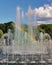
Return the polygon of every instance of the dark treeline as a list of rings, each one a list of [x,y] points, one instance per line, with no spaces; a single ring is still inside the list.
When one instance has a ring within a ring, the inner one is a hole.
[[[8,29],[11,29],[12,33],[14,32],[14,23],[15,22],[11,21],[7,23],[0,24],[0,39],[1,37],[4,33],[7,33]]]
[[[52,24],[44,24],[40,25],[37,27],[39,32],[48,33],[51,37],[52,39]]]
[[[39,24],[36,28],[36,31],[34,33],[36,32],[36,34],[39,34],[40,32],[47,33],[51,36],[52,39],[52,24],[42,24],[40,26]],[[15,25],[13,21],[11,21],[7,23],[0,24],[0,37],[5,33],[7,33],[8,29],[11,29],[12,33],[14,33],[14,27]],[[28,25],[24,24],[23,23],[22,27],[24,31],[28,32]]]
[[[14,27],[14,23],[15,22],[11,21],[10,22],[2,24],[0,24],[0,30],[4,31],[3,32],[3,33],[7,33],[8,29],[11,29],[13,33]]]
[[[36,26],[38,27],[33,26],[34,30],[32,31],[34,32],[36,37],[39,37],[40,32],[47,33],[51,36],[52,39],[52,24],[42,24],[40,25]],[[22,24],[23,29],[28,32],[28,25],[24,24],[23,26]]]

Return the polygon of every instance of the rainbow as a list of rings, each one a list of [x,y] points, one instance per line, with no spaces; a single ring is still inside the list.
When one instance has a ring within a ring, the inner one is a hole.
[[[16,24],[16,27],[21,31],[25,33],[26,31],[25,32],[21,25]]]
[[[35,38],[32,34],[27,33],[29,38],[34,42],[38,43],[37,42]],[[16,27],[20,30],[25,33],[26,32],[28,32],[24,30],[21,25],[16,24]]]

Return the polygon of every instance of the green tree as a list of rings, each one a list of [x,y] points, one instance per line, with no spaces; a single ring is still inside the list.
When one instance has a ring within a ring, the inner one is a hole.
[[[0,28],[0,39],[2,37],[3,33],[3,32]]]
[[[15,24],[12,22],[11,21],[10,28],[12,32],[13,34],[15,30]]]

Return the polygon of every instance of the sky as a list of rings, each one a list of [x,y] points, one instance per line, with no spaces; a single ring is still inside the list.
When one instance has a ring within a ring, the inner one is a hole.
[[[22,10],[22,17],[24,17],[24,13],[28,13],[28,7],[31,6],[32,10],[34,10],[32,12],[35,11],[36,12],[36,14],[34,13],[34,15],[42,17],[41,20],[43,20],[43,23],[45,23],[46,20],[52,19],[52,16],[51,15],[52,14],[51,10],[52,11],[52,0],[0,0],[0,23],[5,23],[10,21],[13,21],[16,22],[16,9],[17,7],[20,7],[21,10]],[[24,20],[26,23],[27,19],[25,18],[25,20]],[[49,21],[47,23],[52,23],[52,22],[49,22]],[[45,15],[43,15],[45,12],[46,16]],[[47,9],[51,9],[48,11]],[[38,22],[41,23],[41,21]],[[46,11],[48,12],[46,13]],[[48,8],[49,7],[49,8]],[[44,9],[45,8],[45,9]],[[41,11],[41,12],[40,11]],[[50,12],[51,12],[51,13]],[[41,14],[42,13],[42,14]],[[21,15],[21,14],[20,14]],[[45,20],[44,20],[45,19]],[[52,20],[51,20],[52,21]]]

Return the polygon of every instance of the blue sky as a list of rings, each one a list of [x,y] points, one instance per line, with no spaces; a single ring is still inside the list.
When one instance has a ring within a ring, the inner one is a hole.
[[[4,22],[14,21],[15,23],[16,19],[16,8],[17,6],[21,7],[24,11],[25,13],[27,10],[29,5],[33,8],[31,9],[37,8],[41,6],[45,6],[43,5],[48,4],[50,5],[52,2],[52,0],[0,0],[0,23],[6,23]]]

